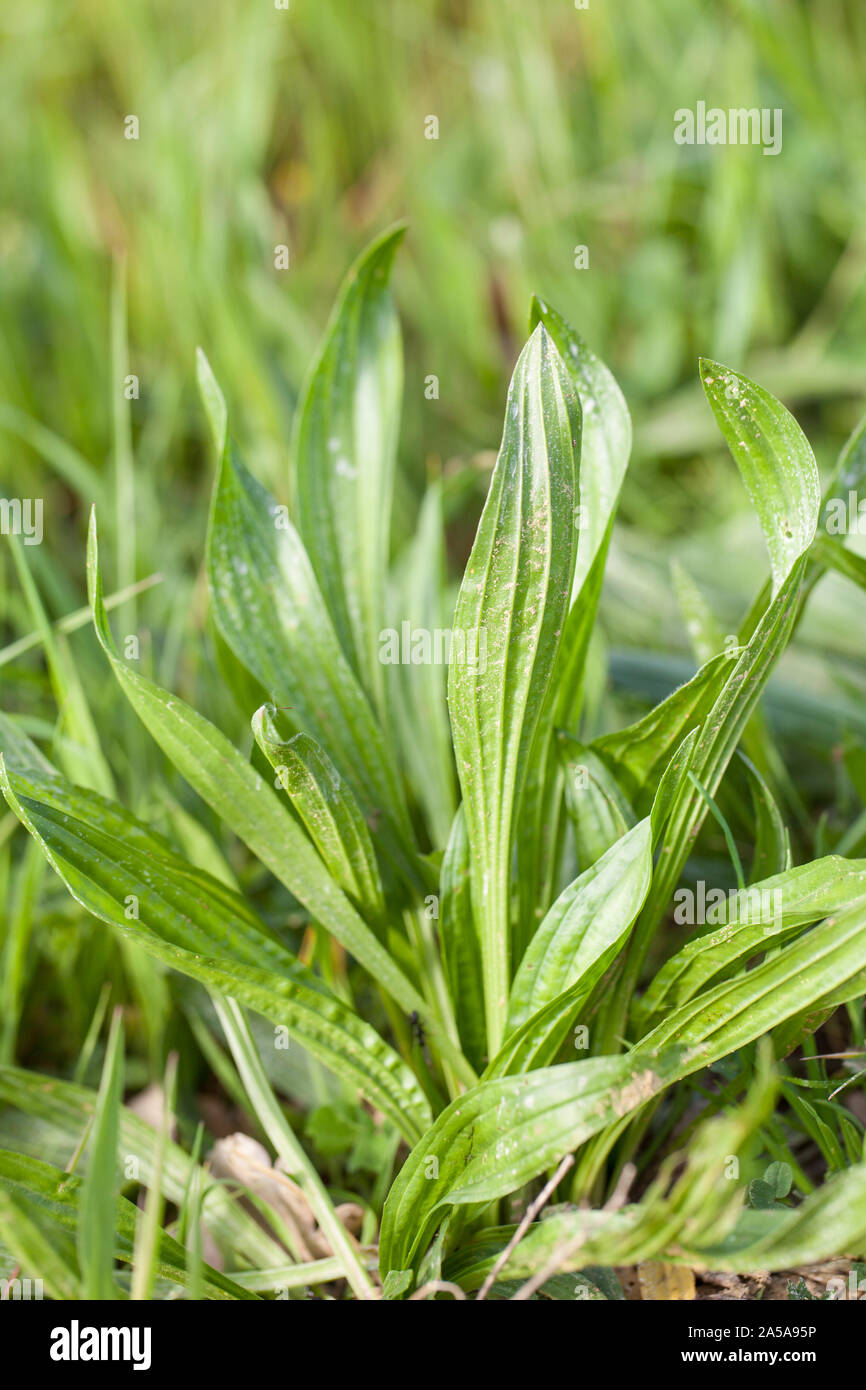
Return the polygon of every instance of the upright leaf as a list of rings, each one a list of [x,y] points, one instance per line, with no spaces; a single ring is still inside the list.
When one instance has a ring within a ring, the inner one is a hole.
[[[562,843],[561,776],[552,741],[553,726],[578,731],[587,655],[595,624],[616,507],[631,448],[631,424],[627,407],[613,375],[569,324],[548,305],[533,298],[529,327],[542,323],[551,336],[575,384],[582,410],[578,503],[575,509],[577,552],[571,604],[564,626],[545,710],[540,719],[517,829],[517,872],[518,910],[514,955],[517,962],[556,892]]]
[[[376,838],[401,875],[418,886],[420,871],[398,771],[393,756],[366,696],[341,648],[307,554],[288,516],[243,466],[229,443],[223,455],[212,501],[208,540],[208,573],[215,621],[227,644],[299,730],[307,732],[325,748],[358,797],[365,814],[377,817]]]
[[[509,1005],[507,1031],[512,1032],[544,1006],[579,982],[588,992],[613,957],[640,910],[649,887],[652,868],[652,828],[648,817],[628,832],[564,890],[543,921],[528,948],[514,979]]]
[[[473,1066],[481,1067],[486,1053],[486,1039],[481,951],[472,912],[470,858],[463,806],[456,813],[442,865],[439,904],[439,935],[445,971],[463,1049]]]
[[[440,483],[429,485],[421,506],[416,532],[395,564],[390,587],[390,621],[398,625],[387,634],[399,635],[400,661],[388,667],[394,678],[389,694],[393,724],[413,791],[425,813],[433,844],[440,849],[446,844],[456,808],[456,781],[446,698],[446,670],[437,660],[436,634],[441,632],[443,644],[449,637],[444,603],[445,585],[445,552]],[[412,634],[419,631],[431,641],[433,659],[405,661],[403,647],[404,624],[409,628],[410,656],[414,656]]]
[[[383,923],[385,911],[382,883],[367,825],[352,793],[321,746],[304,733],[285,738],[279,729],[279,713],[274,706],[263,706],[253,717],[253,731],[257,742],[277,773],[278,784],[287,792],[312,841],[335,880],[372,925]]]
[[[338,888],[306,836],[269,786],[223,734],[182,700],[167,693],[121,659],[115,649],[103,604],[95,516],[92,517],[88,548],[88,585],[96,632],[121,688],[158,744],[198,794],[304,906],[371,974],[407,1012],[419,1012],[432,1035],[437,1032],[436,1020],[429,1016],[425,1001]]]
[[[515,815],[526,774],[528,757],[545,700],[571,592],[576,550],[574,516],[581,411],[574,383],[544,327],[538,325],[519,358],[509,392],[503,440],[456,607],[454,627],[466,640],[467,652],[473,635],[485,659],[452,663],[449,672],[449,708],[471,853],[473,908],[482,951],[488,1044],[492,1056],[501,1044],[509,989],[510,867]]]
[[[808,441],[783,406],[760,387],[716,364],[702,361],[701,370],[706,394],[754,502],[770,556],[773,579],[772,599],[760,616],[703,725],[692,756],[691,770],[706,795],[715,796],[727,767],[775,663],[787,643],[796,619],[797,603],[807,557],[817,527],[819,500],[817,467]],[[666,909],[707,811],[695,783],[682,787],[670,816],[658,868],[646,906],[632,936],[622,984],[624,999],[632,997],[648,946]]]
[[[123,1034],[119,1009],[113,1016],[89,1141],[89,1159],[82,1192],[81,1218],[77,1228],[77,1244],[82,1277],[82,1297],[95,1300],[112,1300],[118,1298],[114,1277],[114,1242],[115,1177],[119,1116],[123,1087]]]
[[[344,652],[381,713],[384,707],[383,672],[378,658],[379,634],[384,625],[384,589],[389,550],[392,491],[402,390],[402,356],[399,325],[388,287],[392,260],[405,230],[398,226],[378,238],[362,255],[347,275],[304,392],[294,435],[294,483],[299,528]]]

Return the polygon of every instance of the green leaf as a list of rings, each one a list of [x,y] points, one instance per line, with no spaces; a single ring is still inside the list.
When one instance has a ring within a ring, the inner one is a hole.
[[[619,840],[602,857],[564,890],[541,924],[517,971],[510,996],[505,1049],[491,1066],[491,1075],[503,1075],[505,1054],[509,1057],[508,1071],[515,1070],[515,1041],[510,1035],[522,1031],[517,1055],[522,1069],[538,1064],[527,1044],[545,1044],[541,1065],[554,1057],[575,1014],[620,949],[646,897],[652,873],[652,836],[650,819],[646,818]],[[531,1038],[521,1027],[532,1021]],[[557,1004],[552,1017],[546,1007]],[[545,1010],[543,1021],[537,1015]]]
[[[752,1207],[758,1210],[774,1209],[775,1204],[775,1191],[773,1186],[760,1179],[756,1179],[749,1183],[749,1199]]]
[[[775,952],[753,969],[705,990],[665,1016],[664,1020],[640,1040],[641,1050],[661,1049],[674,1040],[691,1051],[695,1070],[699,1062],[708,1066],[813,1005],[832,992],[842,1002],[862,992],[866,978],[866,898],[862,897]]]
[[[77,1229],[77,1244],[82,1277],[82,1297],[95,1300],[114,1300],[117,1296],[114,1275],[115,1160],[117,1151],[118,1119],[123,1090],[123,1036],[120,1009],[113,1015],[89,1141],[89,1159],[81,1198],[81,1219]]]
[[[405,228],[397,226],[383,234],[361,255],[346,278],[304,391],[294,435],[294,480],[298,526],[344,652],[380,711],[384,708],[383,669],[379,661],[379,634],[384,625],[384,584],[389,552],[391,507],[402,389],[402,357],[399,325],[388,287],[390,269]]]
[[[755,765],[741,752],[738,757],[747,774],[755,816],[754,852],[749,878],[752,883],[783,872],[790,867],[791,859],[790,841],[781,812],[767,783]]]
[[[781,1200],[788,1196],[791,1190],[793,1179],[793,1171],[790,1165],[782,1161],[774,1161],[767,1166],[762,1179],[773,1191],[774,1196],[777,1200]]]
[[[579,1013],[622,948],[645,899],[651,881],[653,849],[661,834],[673,799],[688,770],[688,764],[697,731],[693,730],[682,742],[662,775],[650,815],[618,840],[560,896],[530,944],[515,978],[509,1020],[519,1012],[523,1013],[486,1072],[487,1077],[527,1070],[552,1063]],[[607,1051],[607,1022],[603,1008],[595,1031],[595,1052]],[[606,998],[615,997],[616,985],[612,980]]]
[[[820,502],[818,471],[810,445],[795,419],[775,397],[752,381],[709,359],[701,359],[700,372],[705,394],[732,453],[761,524],[770,557],[774,596],[780,589],[797,561],[814,540]]]
[[[82,1179],[64,1172],[31,1156],[0,1150],[0,1195],[11,1197],[19,1210],[23,1208],[43,1233],[50,1238],[52,1247],[68,1251],[71,1244],[67,1238],[79,1228],[84,1218]],[[112,1197],[113,1259],[131,1265],[134,1255],[134,1241],[138,1210],[134,1204],[122,1196]],[[156,1275],[184,1287],[188,1285],[184,1249],[165,1232],[161,1232],[157,1248]],[[206,1296],[210,1299],[249,1299],[257,1296],[243,1290],[227,1277],[205,1264],[204,1269]],[[3,1228],[3,1207],[0,1205],[0,1232]]]
[[[751,971],[702,994],[672,1014],[624,1057],[606,1056],[481,1083],[445,1109],[406,1161],[385,1206],[380,1244],[381,1269],[406,1268],[429,1237],[439,1210],[446,1205],[485,1202],[512,1191],[592,1135],[619,1124],[666,1086],[731,1054],[834,989],[844,1000],[862,992],[866,981],[866,899],[860,899]]]
[[[746,727],[776,660],[788,641],[796,619],[797,603],[807,556],[817,525],[819,502],[817,470],[811,449],[798,426],[782,405],[760,387],[714,363],[702,359],[701,370],[705,391],[755,506],[770,554],[774,597],[751,628],[751,635],[702,726],[689,769],[709,798],[715,797],[728,763]],[[698,787],[683,786],[668,822],[661,860],[645,909],[631,939],[622,988],[627,998],[633,994],[646,951],[670,899],[707,811]]]
[[[611,372],[566,320],[544,301],[533,297],[530,314],[530,332],[541,322],[548,333],[576,383],[582,410],[582,425],[580,455],[580,501],[576,519],[579,535],[573,587],[574,600],[581,594],[598,555],[606,553],[612,521],[630,456],[632,439],[631,420],[625,400]]]
[[[462,805],[456,813],[442,865],[439,904],[439,933],[444,967],[462,1046],[473,1066],[480,1067],[486,1056],[486,1040],[481,952],[472,912],[469,845],[464,813]]]
[[[243,900],[226,885],[179,859],[164,842],[126,812],[92,793],[71,787],[58,778],[49,783],[29,781],[5,770],[0,760],[0,781],[10,806],[36,840],[77,901],[166,964],[236,998],[284,1027],[337,1073],[347,1077],[391,1117],[407,1137],[416,1137],[430,1120],[430,1108],[413,1073],[372,1028],[332,995],[318,978],[270,935]]]
[[[456,780],[446,697],[445,669],[434,660],[401,661],[387,667],[393,678],[389,693],[393,726],[413,791],[425,813],[434,846],[441,847],[446,844],[456,809]],[[391,581],[389,609],[402,645],[404,624],[409,622],[409,632],[446,633],[448,616],[445,609],[445,551],[440,482],[428,487],[421,506],[416,532],[398,559]]]
[[[390,1270],[384,1278],[382,1288],[382,1298],[386,1301],[399,1300],[405,1292],[409,1290],[413,1281],[412,1270]]]
[[[765,949],[778,944],[779,939],[841,909],[866,891],[866,860],[853,861],[831,856],[791,869],[752,885],[718,907],[720,925],[691,941],[664,964],[644,994],[637,1015],[641,1019],[655,1018],[688,1001],[715,977],[729,972]]]
[[[222,459],[211,506],[207,553],[212,608],[216,624],[231,649],[294,724],[324,747],[357,796],[365,816],[377,818],[376,842],[401,873],[416,886],[420,880],[417,852],[400,781],[390,750],[368,700],[340,646],[307,555],[290,519],[239,461],[229,444]]]
[[[797,557],[741,653],[704,723],[694,748],[689,771],[702,787],[684,784],[676,798],[666,828],[659,864],[648,900],[631,940],[621,986],[626,1000],[633,995],[646,952],[670,900],[706,814],[706,803],[702,792],[715,797],[727,767],[775,663],[787,643],[796,618],[796,603],[806,562],[805,551]],[[803,460],[775,460],[780,469],[798,466]],[[809,475],[809,467],[804,464],[804,472]]]
[[[519,962],[531,936],[555,895],[562,840],[561,781],[552,735],[554,725],[575,730],[579,727],[587,654],[594,629],[617,501],[631,450],[631,421],[620,390],[605,364],[593,354],[574,329],[549,306],[533,298],[530,317],[531,330],[541,321],[550,335],[574,381],[582,407],[582,421],[579,478],[579,503],[575,510],[577,552],[571,606],[565,621],[545,709],[540,719],[521,805],[516,835],[518,912],[514,943],[514,960]]]
[[[521,354],[510,385],[503,440],[456,606],[454,628],[467,639],[476,634],[485,658],[450,665],[448,699],[457,766],[464,800],[471,855],[473,908],[481,945],[489,1052],[495,1053],[501,1044],[509,985],[509,874],[515,817],[527,769],[527,761],[544,703],[570,596],[575,560],[576,463],[580,434],[580,407],[573,381],[544,327],[538,325]]]
[[[384,920],[385,908],[382,884],[368,828],[354,796],[321,746],[306,734],[300,733],[288,738],[281,735],[279,728],[279,713],[275,707],[266,705],[257,711],[251,724],[257,742],[278,775],[278,783],[288,794],[294,808],[333,878],[371,924],[380,925]]]
[[[509,1256],[502,1272],[515,1279],[535,1274],[557,1251],[563,1271],[579,1269],[609,1291],[594,1269],[596,1265],[632,1265],[649,1259],[682,1260],[683,1245],[689,1243],[689,1262],[704,1266],[696,1250],[729,1234],[742,1210],[742,1190],[728,1180],[730,1158],[745,1153],[759,1127],[769,1120],[776,1090],[767,1048],[760,1058],[755,1080],[742,1104],[701,1124],[684,1155],[676,1153],[666,1159],[640,1202],[614,1211],[569,1207],[549,1210],[541,1220],[531,1223]],[[467,1291],[479,1286],[515,1233],[512,1227],[483,1229],[449,1257],[442,1274],[447,1279],[457,1279]]]
[[[565,804],[573,825],[578,865],[587,870],[594,864],[636,824],[636,817],[619,784],[602,761],[588,748],[561,732],[557,739],[557,748],[564,775]]]
[[[591,744],[591,750],[606,766],[622,789],[622,793],[640,814],[646,814],[653,799],[658,781],[674,750],[688,732],[700,726],[707,717],[731,672],[730,660],[724,656],[715,656],[708,660],[688,682],[681,686],[640,720],[624,729],[598,738]]]
[[[380,1266],[383,1276],[393,1269],[407,1269],[421,1253],[440,1214],[448,1205],[487,1202],[518,1188],[610,1123],[652,1098],[680,1069],[679,1053],[676,1049],[664,1055],[643,1052],[617,1057],[603,1057],[534,1071],[526,1075],[484,1081],[448,1106],[407,1159],[392,1188],[384,1210],[380,1241]]]
[[[49,1297],[55,1300],[75,1301],[81,1297],[81,1283],[76,1256],[75,1241],[70,1233],[57,1231],[26,1202],[3,1185],[2,1172],[2,1151],[0,1151],[0,1241],[12,1254],[14,1260],[29,1277],[41,1279]]]
[[[63,1136],[63,1145],[71,1154],[79,1145],[83,1126],[95,1112],[96,1092],[61,1079],[9,1066],[0,1066],[0,1103],[34,1117]],[[208,1190],[207,1203],[208,1226],[214,1238],[240,1256],[262,1266],[278,1263],[282,1248],[229,1194],[224,1186],[217,1184]],[[141,1182],[150,1188],[156,1180],[157,1135],[149,1124],[125,1107],[120,1107],[118,1158],[125,1153],[134,1152],[138,1158]],[[189,1183],[192,1160],[178,1145],[168,1140],[165,1147],[161,1172],[162,1190],[167,1200],[180,1207]]]
[[[309,840],[258,773],[221,732],[188,705],[155,685],[116,654],[102,600],[95,515],[92,519],[88,547],[88,587],[96,632],[120,685],[152,736],[196,792],[310,913],[311,917],[333,935],[408,1013],[417,1012],[439,1049],[470,1084],[475,1073],[453,1048],[421,996],[336,885]]]

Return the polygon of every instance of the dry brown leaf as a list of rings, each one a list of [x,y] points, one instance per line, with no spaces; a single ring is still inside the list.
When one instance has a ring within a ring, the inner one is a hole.
[[[328,1257],[333,1254],[329,1241],[319,1228],[307,1198],[300,1186],[277,1166],[272,1166],[267,1151],[257,1140],[244,1133],[235,1133],[220,1140],[215,1144],[210,1156],[210,1167],[215,1176],[238,1182],[265,1201],[279,1216],[290,1233],[293,1252],[298,1259],[305,1262]],[[361,1228],[364,1213],[356,1203],[343,1203],[336,1208],[337,1215],[354,1241]]]
[[[638,1265],[637,1269],[642,1301],[660,1301],[693,1300],[697,1297],[694,1272],[689,1267],[662,1263],[658,1261],[647,1261]]]

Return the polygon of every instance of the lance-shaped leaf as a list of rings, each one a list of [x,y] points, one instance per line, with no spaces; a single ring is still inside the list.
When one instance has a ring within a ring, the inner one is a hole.
[[[705,990],[671,1012],[639,1044],[641,1049],[661,1048],[673,1040],[689,1048],[694,1060],[701,1059],[703,1065],[709,1065],[832,995],[839,1004],[863,991],[866,968],[866,898],[861,897],[765,959],[761,965]]]
[[[771,1114],[776,1091],[775,1079],[766,1064],[770,1054],[765,1051],[753,1085],[741,1105],[700,1125],[685,1155],[675,1154],[667,1158],[640,1202],[615,1211],[592,1211],[585,1207],[554,1211],[530,1225],[501,1270],[510,1278],[526,1278],[544,1265],[556,1249],[571,1248],[563,1268],[576,1269],[594,1265],[617,1266],[679,1255],[686,1241],[692,1250],[727,1237],[743,1210],[744,1187],[726,1180],[732,1157],[740,1155]],[[466,1291],[477,1287],[508,1243],[514,1228],[486,1229],[451,1255],[445,1263],[443,1277],[458,1280]]]
[[[278,775],[278,783],[286,793],[333,878],[373,925],[382,924],[385,907],[381,880],[367,824],[350,789],[320,745],[303,732],[290,737],[282,736],[279,726],[279,713],[274,706],[265,705],[252,718],[254,737]]]
[[[652,875],[652,855],[680,785],[686,777],[698,730],[692,730],[676,751],[660,781],[650,816],[625,834],[565,891],[546,917],[525,955],[513,985],[510,1017],[523,1014],[485,1074],[485,1078],[540,1068],[554,1061],[581,1009],[586,1005],[610,964],[617,958],[646,896]],[[603,1051],[604,1022],[595,1027],[595,1052]],[[608,997],[615,993],[615,984],[608,991]]]
[[[389,610],[393,627],[385,635],[389,640],[393,634],[400,659],[386,668],[394,677],[389,693],[393,726],[400,745],[403,762],[416,797],[425,812],[433,844],[441,849],[447,841],[456,808],[456,781],[445,690],[446,664],[451,652],[445,605],[445,552],[440,483],[436,482],[427,489],[419,514],[416,533],[396,562],[391,582]],[[421,651],[420,659],[414,648],[413,633],[433,643],[433,653]],[[403,647],[408,623],[409,661]],[[382,654],[391,646],[383,640]],[[441,653],[435,649],[441,638]]]
[[[571,590],[575,558],[576,459],[579,455],[580,407],[574,383],[544,327],[538,325],[521,354],[510,385],[503,440],[456,607],[454,627],[479,659],[451,663],[449,674],[449,709],[471,853],[473,910],[481,944],[489,1048],[494,1054],[501,1042],[509,987],[509,873],[515,814],[538,721],[544,705]]]
[[[773,876],[725,896],[715,910],[719,926],[687,943],[677,954],[670,958],[656,975],[639,1003],[638,1016],[645,1022],[685,1003],[717,976],[728,973],[763,950],[778,944],[780,939],[844,908],[848,903],[866,893],[866,861],[829,856]]]
[[[702,726],[690,767],[704,792],[715,797],[726,769],[774,665],[788,641],[796,619],[798,597],[808,553],[817,525],[819,501],[817,470],[812,450],[797,424],[771,396],[745,379],[704,361],[702,374],[707,395],[754,501],[770,555],[773,578],[773,597],[755,627]],[[631,938],[622,988],[625,1000],[632,997],[649,944],[665,911],[708,809],[698,786],[693,783],[682,789],[669,818],[662,854],[646,906]]]
[[[648,890],[652,867],[652,840],[650,820],[646,818],[615,843],[602,857],[564,890],[541,924],[522,961],[512,986],[508,1015],[508,1031],[512,1031],[539,1008],[581,978],[587,969],[614,948],[633,921]]]
[[[602,736],[592,743],[591,750],[605,765],[616,779],[625,797],[644,815],[652,802],[658,781],[674,750],[688,732],[700,725],[708,714],[731,672],[730,660],[723,656],[716,656],[707,661],[688,682],[678,688],[640,720],[622,730]]]
[[[626,1056],[594,1058],[575,1063],[536,1070],[526,1075],[485,1081],[450,1104],[410,1154],[392,1188],[384,1210],[380,1241],[380,1268],[383,1278],[391,1270],[407,1270],[424,1248],[435,1224],[447,1206],[490,1201],[518,1188],[595,1133],[652,1098],[677,1072],[680,1061],[677,1048],[664,1055],[634,1052]]]
[[[455,1051],[425,1001],[337,886],[305,834],[263,779],[222,733],[182,700],[167,693],[117,656],[103,604],[95,519],[92,515],[88,547],[88,587],[96,632],[120,685],[150,733],[191,786],[317,921],[349,951],[408,1013],[417,1012],[440,1049],[466,1081],[475,1076],[460,1053]]]
[[[225,992],[283,1026],[334,1071],[352,1081],[410,1137],[422,1132],[430,1116],[429,1106],[412,1071],[372,1028],[332,995],[315,974],[270,937],[243,900],[222,882],[188,865],[121,808],[58,778],[49,783],[37,782],[9,772],[0,759],[0,784],[11,808],[41,846],[47,858],[78,902],[163,962],[213,988]]]
[[[0,1195],[7,1200],[0,1205],[0,1236],[7,1237],[14,1249],[17,1234],[15,1218],[16,1211],[25,1215],[50,1248],[63,1250],[68,1257],[72,1244],[71,1240],[82,1219],[82,1179],[31,1156],[0,1150]],[[122,1196],[117,1196],[113,1208],[114,1259],[128,1265],[133,1261],[136,1224],[140,1214],[135,1204]],[[159,1233],[154,1270],[158,1276],[185,1287],[190,1283],[185,1249],[165,1231]],[[210,1299],[255,1299],[256,1295],[241,1288],[228,1277],[204,1264],[202,1274],[206,1297]],[[82,1296],[68,1293],[66,1280],[63,1287],[56,1290],[54,1296],[64,1298]]]
[[[630,415],[624,398],[612,373],[568,322],[549,305],[533,297],[530,315],[530,331],[541,321],[575,380],[582,408],[582,427],[580,457],[580,496],[575,518],[579,536],[573,587],[574,600],[580,595],[600,551],[603,559],[609,542],[611,525],[631,452],[632,434]],[[597,607],[597,593],[593,593],[591,604],[584,606]]]
[[[402,389],[402,355],[399,324],[388,287],[393,257],[405,230],[400,226],[385,233],[364,252],[347,276],[305,389],[294,435],[294,480],[298,525],[344,652],[381,712],[384,708],[382,668],[378,659],[379,632],[384,626],[384,589],[389,550],[392,495]]]
[[[774,593],[778,592],[795,563],[814,540],[820,502],[818,470],[811,449],[796,420],[775,397],[754,382],[709,359],[701,359],[700,372],[705,394],[736,462],[759,519],[769,551]]]
[[[560,732],[557,738],[557,749],[564,775],[565,806],[573,823],[578,863],[582,869],[589,868],[635,825],[636,817],[618,783],[606,766],[593,752],[568,735]]]
[[[860,1252],[866,1237],[866,1163],[860,1163],[827,1180],[799,1206],[793,1210],[745,1211],[732,1232],[722,1241],[683,1252],[683,1258],[708,1269],[748,1273],[758,1268],[771,1271],[804,1267],[834,1257],[841,1251]]]
[[[563,891],[537,930],[515,976],[509,1004],[506,1042],[485,1075],[498,1076],[545,1065],[554,1059],[580,1009],[622,946],[646,897],[652,873],[652,826],[648,816],[616,842],[604,855]]]
[[[741,752],[738,757],[746,772],[752,798],[755,820],[754,851],[749,880],[755,882],[784,871],[791,866],[790,839],[779,807],[767,783],[758,768]]]
[[[626,404],[612,374],[569,324],[549,306],[533,298],[530,316],[530,330],[540,321],[551,336],[574,381],[582,407],[582,421],[579,476],[579,502],[575,511],[577,553],[570,611],[566,618],[544,713],[540,719],[522,803],[517,832],[517,884],[519,908],[514,953],[517,962],[555,894],[563,828],[561,809],[561,777],[552,740],[553,726],[576,730],[579,724],[586,659],[599,604],[614,515],[631,448],[631,423]]]
[[[439,903],[439,935],[445,971],[463,1049],[473,1066],[480,1067],[485,1059],[486,1039],[481,954],[472,912],[469,845],[462,805],[456,813],[442,864]]]
[[[288,516],[250,474],[227,444],[220,467],[212,502],[207,549],[209,581],[215,622],[232,651],[269,693],[274,703],[288,711],[295,726],[313,736],[327,751],[350,784],[365,815],[377,817],[376,840],[400,872],[418,886],[419,867],[400,780],[391,753],[367,697],[340,646],[308,556]]]

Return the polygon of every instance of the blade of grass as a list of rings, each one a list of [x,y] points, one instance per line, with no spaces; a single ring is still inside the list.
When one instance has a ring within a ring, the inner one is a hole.
[[[322,1231],[342,1265],[344,1274],[359,1300],[375,1299],[375,1290],[361,1259],[337,1215],[326,1189],[287,1121],[269,1084],[242,1012],[236,1002],[213,993],[212,997],[237,1067],[246,1088],[252,1108],[278,1154],[288,1166],[288,1171],[301,1185]]]

